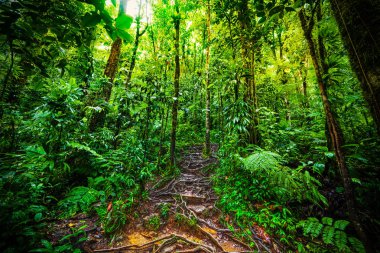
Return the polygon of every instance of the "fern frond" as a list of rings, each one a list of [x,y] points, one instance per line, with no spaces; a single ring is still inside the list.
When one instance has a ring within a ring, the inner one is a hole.
[[[334,223],[334,228],[344,231],[347,226],[350,222],[345,220],[336,220]]]
[[[355,251],[355,252],[360,253],[364,253],[366,252],[364,246],[360,240],[355,237],[349,237],[348,240],[350,243],[352,247]]]
[[[253,154],[243,159],[242,160],[245,166],[245,168],[252,172],[259,171],[257,170],[265,171],[269,169],[274,168],[272,169],[279,167],[279,166],[282,161],[282,159],[280,155],[276,153],[268,151],[262,150],[258,150]]]
[[[310,233],[313,238],[317,238],[321,233],[323,228],[323,225],[321,223],[317,222],[315,224],[314,222],[312,228],[311,233]]]
[[[325,227],[324,227],[323,231],[322,238],[324,242],[324,243],[329,244],[333,244],[335,231],[335,228],[331,226],[327,226]]]
[[[86,212],[90,210],[91,205],[97,201],[98,201],[99,196],[99,192],[94,189],[87,187],[81,186],[73,188],[69,193],[68,193],[66,198],[60,201],[58,204],[59,207],[64,210],[64,212],[63,216],[68,217],[66,216],[71,216],[80,211]]]
[[[336,230],[335,235],[335,244],[338,248],[338,249],[342,251],[343,249],[347,248],[347,237],[346,233],[342,231]]]
[[[323,217],[321,221],[322,221],[323,224],[327,225],[332,226],[333,220],[332,218],[328,217]]]
[[[282,165],[283,159],[279,154],[261,149],[257,149],[255,153],[245,158],[238,157],[243,164],[245,169],[253,174],[259,180],[266,179],[270,185],[271,189],[269,194],[274,195],[279,199],[284,200],[295,199],[301,202],[305,200],[308,200],[316,204],[322,203],[327,205],[327,199],[318,191],[319,181],[310,175],[308,171],[295,170]]]

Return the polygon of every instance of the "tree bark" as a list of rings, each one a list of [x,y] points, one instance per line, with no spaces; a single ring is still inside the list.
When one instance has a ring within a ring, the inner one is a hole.
[[[102,91],[102,97],[107,103],[111,96],[112,91],[113,83],[117,70],[121,49],[122,39],[118,37],[113,42],[111,47],[111,51],[108,59],[104,73],[108,80],[104,84]],[[99,112],[95,112],[92,116],[89,123],[89,130],[92,132],[96,130],[96,128],[103,126],[105,121],[106,114],[106,110],[104,109]]]
[[[331,6],[336,20],[339,26],[341,35],[349,55],[352,68],[356,73],[360,82],[364,96],[368,104],[377,128],[378,135],[380,135],[380,68],[378,63],[380,62],[380,21],[379,23],[380,10],[378,1],[368,0],[331,0]]]
[[[361,224],[355,207],[355,202],[354,191],[351,182],[351,178],[345,161],[345,157],[342,146],[343,146],[343,135],[339,124],[333,114],[324,82],[323,81],[323,69],[318,60],[316,47],[312,37],[312,31],[314,24],[312,17],[308,26],[303,9],[299,13],[301,24],[309,49],[315,71],[325,113],[330,137],[333,145],[337,163],[345,191],[344,192],[349,217],[358,235],[362,241],[368,253],[373,251],[369,245],[367,237]]]
[[[243,63],[244,87],[244,101],[249,104],[249,113],[251,116],[251,121],[247,127],[249,133],[248,140],[247,140],[249,144],[258,144],[257,118],[255,114],[257,101],[256,100],[256,90],[254,76],[255,72],[254,63],[254,42],[250,43],[250,41],[247,37],[247,33],[250,27],[250,23],[248,0],[243,0],[238,14],[238,18],[240,23],[241,32],[240,36],[241,48],[241,55]]]
[[[109,101],[111,94],[113,83],[117,70],[119,60],[121,51],[122,39],[118,37],[118,38],[114,39],[116,40],[112,43],[110,55],[108,59],[104,74],[108,79],[108,82],[104,85],[103,90],[103,96],[105,101]]]
[[[171,134],[170,157],[170,165],[173,167],[176,163],[175,159],[176,137],[176,131],[178,123],[178,117],[179,95],[179,89],[180,67],[179,51],[180,29],[180,18],[179,7],[177,1],[175,1],[176,15],[174,18],[175,38],[175,44],[174,42],[175,50],[175,64],[174,87],[174,94],[173,99],[174,99],[172,107],[172,125]]]
[[[210,133],[210,100],[211,98],[209,84],[210,86],[210,53],[211,31],[211,20],[210,15],[211,17],[210,11],[211,13],[210,6],[210,0],[208,0],[207,3],[207,19],[206,23],[207,29],[207,37],[206,58],[206,63],[205,67],[206,77],[206,88],[205,86],[206,92],[206,114],[205,125],[206,129],[205,138],[205,152],[204,152],[206,156],[210,156],[211,152]]]

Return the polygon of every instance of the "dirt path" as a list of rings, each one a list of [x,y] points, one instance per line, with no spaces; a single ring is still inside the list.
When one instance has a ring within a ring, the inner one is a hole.
[[[126,228],[120,245],[126,245],[114,248],[93,250],[95,252],[130,252],[163,253],[176,252],[180,253],[191,252],[260,252],[272,251],[264,244],[251,247],[233,236],[231,231],[221,225],[222,212],[215,205],[217,198],[212,188],[211,179],[203,172],[208,166],[218,163],[215,154],[217,146],[212,146],[213,154],[210,158],[205,159],[202,155],[202,146],[191,147],[182,153],[182,159],[180,165],[181,175],[160,188],[151,190],[149,194],[149,200],[140,206]]]

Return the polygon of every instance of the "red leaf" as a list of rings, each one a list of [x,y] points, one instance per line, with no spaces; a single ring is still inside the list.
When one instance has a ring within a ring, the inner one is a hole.
[[[108,206],[107,207],[107,212],[110,212],[112,208],[112,202],[109,202]]]

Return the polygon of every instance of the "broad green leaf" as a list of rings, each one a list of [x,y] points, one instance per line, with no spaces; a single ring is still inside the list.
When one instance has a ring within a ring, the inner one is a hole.
[[[124,41],[129,42],[133,41],[133,37],[127,32],[123,30],[117,30],[116,32],[117,36],[124,40]]]
[[[103,10],[100,15],[101,15],[101,16],[103,20],[106,24],[111,26],[113,21],[113,19],[107,11]]]
[[[120,30],[130,29],[128,28],[130,28],[133,21],[133,18],[130,16],[123,13],[121,13],[116,19],[116,28]]]
[[[266,17],[264,16],[263,16],[259,18],[258,24],[261,24],[265,22],[266,21]]]
[[[276,6],[269,11],[269,17],[270,17],[278,13],[283,11],[284,7],[284,5],[278,5],[280,6]]]
[[[104,10],[105,4],[105,0],[93,0],[93,2],[92,0],[93,4],[96,8],[97,9],[102,10],[100,11]]]
[[[351,178],[352,182],[355,183],[359,184],[360,186],[362,184],[361,180],[357,178]]]
[[[90,27],[93,26],[97,25],[100,21],[101,22],[102,17],[98,14],[94,12],[92,13],[86,13],[86,14],[82,19],[84,26]]]
[[[36,215],[35,213],[34,219],[37,223],[38,222],[42,219],[42,213],[37,213]]]
[[[296,10],[292,7],[285,7],[285,9],[287,12],[291,12]]]
[[[112,4],[116,7],[116,0],[111,0]]]
[[[104,27],[107,33],[113,41],[114,40],[117,38],[116,33],[116,32],[113,27],[109,25],[105,25]]]

